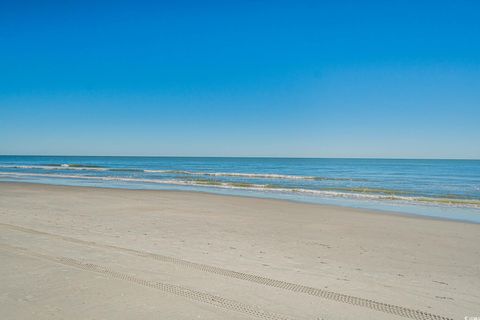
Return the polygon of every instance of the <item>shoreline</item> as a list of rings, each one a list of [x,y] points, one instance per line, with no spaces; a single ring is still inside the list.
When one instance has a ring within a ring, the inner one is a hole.
[[[444,217],[432,216],[393,210],[369,208],[364,208],[338,204],[318,203],[293,199],[279,198],[271,197],[267,196],[263,197],[243,194],[230,194],[205,190],[184,190],[162,189],[152,189],[134,188],[122,187],[100,186],[82,186],[62,184],[56,184],[40,182],[20,182],[0,181],[0,184],[13,185],[19,184],[22,185],[41,185],[57,187],[78,188],[86,188],[116,190],[126,190],[152,192],[166,192],[190,194],[200,194],[217,196],[222,197],[237,197],[251,199],[257,199],[271,201],[275,201],[301,204],[324,207],[331,207],[333,210],[337,208],[348,209],[364,214],[373,214],[390,215],[418,219],[437,220],[441,221],[474,224],[478,225],[480,222],[464,219]]]
[[[375,201],[386,206],[390,205],[399,206],[403,205],[422,206],[456,209],[473,210],[480,209],[480,200],[476,198],[464,198],[453,195],[447,196],[402,195],[406,193],[400,190],[356,187],[352,188],[344,187],[316,189],[289,187],[273,184],[267,184],[228,182],[221,182],[202,179],[192,180],[145,179],[141,178],[70,175],[43,173],[0,172],[0,176],[34,177],[68,179],[91,181],[95,180],[111,182],[124,181],[149,185],[163,186],[167,189],[176,187],[195,188],[211,188],[211,192],[222,194],[219,190],[229,192],[254,192],[260,195],[261,193],[275,195],[269,198],[276,198],[280,195],[287,197],[304,197],[313,199],[317,197],[326,200],[341,200],[359,202]],[[192,172],[181,170],[154,170],[109,168],[71,164],[65,166],[70,169],[77,170],[146,172],[178,173],[199,176],[225,176],[272,177],[284,179],[313,180],[340,180],[335,178],[331,178],[308,176],[296,176],[276,174],[261,174]],[[64,169],[64,165],[56,164],[41,166],[12,166],[16,168],[47,168],[56,167]],[[60,183],[41,182],[42,183],[63,185]],[[316,203],[315,201],[304,201]],[[346,179],[354,181],[356,179]],[[154,190],[157,188],[149,188]],[[388,211],[396,211],[386,209]]]

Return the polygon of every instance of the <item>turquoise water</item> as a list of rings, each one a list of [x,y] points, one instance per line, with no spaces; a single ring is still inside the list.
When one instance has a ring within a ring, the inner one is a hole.
[[[74,157],[52,156],[0,156],[0,181],[8,181],[87,186],[141,189],[166,189],[200,191],[228,194],[287,199],[291,200],[384,210],[443,218],[480,222],[480,160],[404,160],[382,159],[310,159],[288,158],[212,158],[190,157]]]

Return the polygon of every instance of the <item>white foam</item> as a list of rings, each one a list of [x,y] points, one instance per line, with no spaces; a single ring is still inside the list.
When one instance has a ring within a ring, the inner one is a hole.
[[[303,176],[291,175],[259,173],[258,174],[254,173],[249,173],[227,172],[197,172],[181,170],[144,170],[144,172],[155,173],[163,173],[180,174],[189,175],[212,176],[238,177],[256,178],[279,179],[311,180],[317,178],[312,176]]]
[[[58,166],[50,165],[52,166],[46,165],[0,165],[1,168],[22,169],[33,169],[54,170],[67,170],[88,171],[106,171],[110,170],[106,168],[88,167],[84,167],[78,166],[73,167],[67,164],[63,164]]]
[[[259,178],[268,179],[302,180],[351,180],[346,178],[334,178],[310,176],[288,175],[282,174],[260,173],[250,173],[228,172],[206,172],[198,171],[200,172],[181,170],[164,170],[146,169],[144,170],[138,169],[138,171],[148,173],[175,174],[183,175],[204,176],[229,177]],[[116,171],[121,171],[122,168],[107,168],[74,166],[70,164],[63,164],[59,165],[0,165],[2,168],[25,169],[61,170],[93,171],[107,171],[111,170]]]

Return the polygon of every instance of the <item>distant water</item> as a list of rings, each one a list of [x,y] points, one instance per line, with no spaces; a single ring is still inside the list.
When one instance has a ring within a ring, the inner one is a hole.
[[[480,160],[408,160],[374,159],[311,159],[289,158],[212,158],[190,157],[76,157],[54,156],[0,156],[0,181],[30,182],[52,184],[140,189],[164,189],[185,190],[286,199],[291,200],[384,210],[452,219],[480,222]]]

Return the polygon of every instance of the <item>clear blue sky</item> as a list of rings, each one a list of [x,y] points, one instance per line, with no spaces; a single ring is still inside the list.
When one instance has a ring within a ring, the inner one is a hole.
[[[480,158],[480,1],[474,1],[186,1],[154,2],[22,1],[0,1],[0,154],[249,156],[456,158]]]

